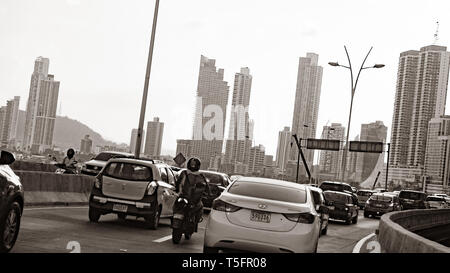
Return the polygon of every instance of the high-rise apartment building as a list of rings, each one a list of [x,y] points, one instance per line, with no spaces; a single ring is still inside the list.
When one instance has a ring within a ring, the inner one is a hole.
[[[438,192],[445,192],[449,190],[450,172],[450,116],[440,116],[442,117],[432,118],[429,123],[427,138],[427,144],[425,156],[424,174],[426,179],[427,188],[430,188],[430,185],[434,185],[438,189]]]
[[[298,70],[296,92],[292,125],[292,134],[296,134],[299,139],[315,138],[319,107],[323,69],[322,67],[318,65],[318,54],[308,52],[306,57],[300,57]],[[314,150],[307,150],[304,152],[306,161],[309,166],[313,166]],[[291,160],[296,161],[297,159],[298,149],[296,145],[293,145],[290,155]],[[302,166],[300,169],[305,170]]]
[[[130,153],[135,153],[136,145],[138,130],[139,129],[132,129],[130,141]],[[144,142],[146,141],[141,141],[141,148],[140,150],[142,154],[144,151]],[[142,130],[142,139],[145,140],[145,130]]]
[[[201,56],[197,92],[197,98],[195,116],[193,130],[192,155],[198,157],[202,163],[201,165],[202,169],[208,169],[212,159],[222,154],[224,135],[224,129],[228,99],[229,87],[226,81],[224,81],[224,69],[216,69],[214,58],[209,60],[206,56]]]
[[[357,159],[356,160],[355,181],[361,182],[365,180],[372,172],[376,166],[380,156],[384,158],[384,153],[366,153],[356,152]],[[383,142],[383,144],[386,140],[387,134],[387,128],[382,121],[377,121],[375,122],[361,125],[360,141]],[[351,153],[356,153],[354,152],[348,152]]]
[[[276,166],[279,170],[282,173],[286,171],[287,163],[289,159],[290,146],[291,140],[291,132],[289,127],[284,127],[283,131],[279,132],[277,148],[276,159]]]
[[[240,73],[236,73],[235,76],[232,101],[232,106],[230,114],[230,120],[229,135],[226,143],[225,162],[231,164],[235,164],[239,163],[248,164],[250,150],[252,143],[252,126],[250,121],[248,112],[249,108],[251,88],[252,78],[250,74],[249,68],[245,67],[246,68],[241,68]]]
[[[335,178],[338,178],[341,166],[342,156],[342,150],[338,151],[330,151],[324,150],[320,152],[319,167],[320,172],[325,174],[334,175]],[[321,139],[334,140],[339,140],[342,144],[345,139],[345,128],[339,123],[333,123],[329,126],[324,126],[323,129]]]
[[[60,82],[55,80],[53,75],[48,74],[49,62],[49,58],[38,57],[35,61],[34,71],[31,77],[30,87],[27,105],[27,112],[23,145],[23,149],[37,153],[42,151],[52,146],[54,128],[55,124]]]
[[[450,53],[446,51],[447,47],[432,45],[421,48],[420,51],[412,50],[401,53],[399,61],[391,137],[391,145],[390,166],[394,167],[405,167],[422,169],[424,164],[427,135],[429,121],[434,117],[439,117],[445,113],[445,108],[448,79],[450,60]]]
[[[257,174],[261,173],[264,167],[265,151],[265,147],[262,145],[251,147],[250,152],[248,168],[248,174]]]
[[[157,158],[161,155],[162,139],[163,137],[164,123],[160,122],[158,117],[154,117],[153,121],[149,121],[147,124],[147,133],[146,137],[144,154],[153,158]]]

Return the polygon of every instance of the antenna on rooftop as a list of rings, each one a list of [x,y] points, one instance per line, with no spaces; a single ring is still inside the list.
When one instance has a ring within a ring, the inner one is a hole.
[[[439,33],[439,21],[437,21],[436,24],[436,31],[434,35],[434,45],[438,45],[437,44],[439,40],[439,35],[438,37]]]

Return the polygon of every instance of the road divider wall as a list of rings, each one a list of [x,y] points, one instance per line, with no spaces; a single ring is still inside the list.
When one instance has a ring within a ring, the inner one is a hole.
[[[378,240],[383,250],[389,253],[450,253],[450,248],[433,241],[425,238],[413,232],[434,227],[450,224],[450,209],[424,209],[422,210],[409,210],[389,213],[382,216],[379,225],[379,229]]]
[[[87,205],[89,197],[89,195],[93,185],[95,177],[84,175],[58,174],[54,173],[27,171],[14,171],[20,177],[25,193],[25,206],[56,205]]]

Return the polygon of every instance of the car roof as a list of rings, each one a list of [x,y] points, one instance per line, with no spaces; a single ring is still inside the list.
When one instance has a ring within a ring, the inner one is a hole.
[[[375,191],[367,189],[359,189],[358,192],[375,192]]]
[[[330,184],[342,184],[351,186],[349,184],[345,182],[333,181],[323,181],[321,184],[321,185],[325,183]]]
[[[410,192],[417,193],[426,194],[424,192],[413,190],[402,190],[399,192]]]
[[[351,194],[346,192],[336,191],[326,190],[328,191],[324,191],[324,193],[330,193],[344,195],[351,197],[353,196]]]
[[[167,167],[168,165],[164,163],[157,161],[158,162],[154,162],[150,160],[139,159],[131,158],[112,158],[114,159],[110,159],[109,162],[129,163],[133,163],[135,164],[137,163],[143,165],[150,166],[154,165],[159,166],[163,166]]]
[[[125,152],[111,151],[103,151],[98,154],[104,153],[107,153],[120,155],[129,156],[134,156],[134,154]]]
[[[384,192],[380,193],[379,192],[375,193],[371,196],[384,196],[395,197],[396,195],[392,193],[388,192]]]
[[[214,171],[204,170],[203,170],[198,171],[201,173],[212,174],[220,175],[222,176],[227,174],[224,173]]]
[[[281,180],[267,178],[255,177],[245,177],[243,176],[234,181],[233,183],[240,182],[250,182],[263,183],[288,187],[305,190],[309,187],[304,184],[298,184],[298,183]]]

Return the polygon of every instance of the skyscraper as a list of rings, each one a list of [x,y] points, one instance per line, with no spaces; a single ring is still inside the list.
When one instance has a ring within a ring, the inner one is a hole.
[[[424,175],[426,176],[427,192],[431,192],[429,188],[434,188],[436,192],[445,192],[449,190],[448,186],[450,179],[450,142],[449,144],[450,136],[450,116],[441,116],[430,120],[428,128],[426,153],[425,154]]]
[[[233,164],[240,163],[248,164],[250,150],[252,143],[252,135],[248,111],[250,99],[252,77],[247,67],[241,68],[240,73],[236,73],[235,76],[232,103],[232,109],[230,115],[230,119],[229,136],[226,143],[225,162]]]
[[[132,129],[130,141],[130,153],[134,153],[135,152],[137,137],[138,129]],[[141,150],[140,148],[141,154],[144,150],[144,141],[141,141]],[[142,139],[145,140],[145,130],[143,130],[142,133]]]
[[[53,140],[53,134],[55,123],[58,97],[59,93],[59,89],[60,81],[55,81],[53,75],[48,74],[49,62],[49,58],[38,57],[35,61],[34,71],[31,77],[31,80],[29,94],[27,105],[27,112],[23,145],[23,149],[34,152],[42,152],[45,148],[49,148],[52,144]]]
[[[318,55],[314,53],[307,53],[307,57],[300,57],[299,61],[296,92],[292,125],[292,134],[296,134],[299,139],[315,138],[320,99],[321,87],[323,68],[318,65]],[[308,165],[312,167],[314,156],[314,150],[305,150],[305,158]],[[296,145],[293,145],[290,156],[290,160],[297,160],[298,149]],[[304,168],[299,169],[304,170]]]
[[[251,148],[250,149],[249,161],[248,168],[248,172],[250,175],[253,174],[260,174],[262,171],[264,166],[265,152],[265,148],[263,145],[259,145]]]
[[[342,154],[343,151],[329,151],[325,150],[320,152],[319,168],[321,173],[332,174],[336,179],[339,175],[340,167],[341,166]],[[331,126],[324,126],[323,129],[321,139],[336,140],[340,140],[342,143],[345,139],[345,128],[339,123],[332,123]]]
[[[287,163],[289,159],[289,155],[291,139],[291,132],[289,127],[284,127],[284,130],[279,132],[277,148],[276,159],[276,165],[278,169],[283,173],[286,169]]]
[[[229,87],[226,81],[224,81],[224,70],[220,69],[216,70],[215,59],[209,59],[203,55],[201,56],[197,92],[197,98],[193,132],[192,151],[192,155],[198,157],[202,163],[201,165],[202,169],[208,169],[211,159],[216,157],[222,154],[224,129],[228,99]]]
[[[355,181],[360,182],[364,181],[372,172],[377,164],[380,156],[384,158],[384,153],[357,153],[355,176]],[[385,142],[387,135],[387,128],[382,121],[377,121],[372,123],[366,124],[362,124],[361,127],[360,140],[362,141],[381,142]],[[354,153],[353,151],[349,153]]]
[[[164,123],[160,122],[158,117],[154,117],[153,121],[149,121],[147,124],[147,133],[146,137],[144,154],[153,158],[158,158],[161,154],[162,140],[164,127]]]
[[[428,124],[432,117],[439,117],[445,113],[445,108],[450,60],[450,53],[446,51],[446,47],[440,46],[433,45],[424,47],[418,51],[412,50],[401,53],[399,61],[391,137],[391,152],[389,164],[393,167],[402,167],[422,169],[424,164],[426,143],[427,139]]]

